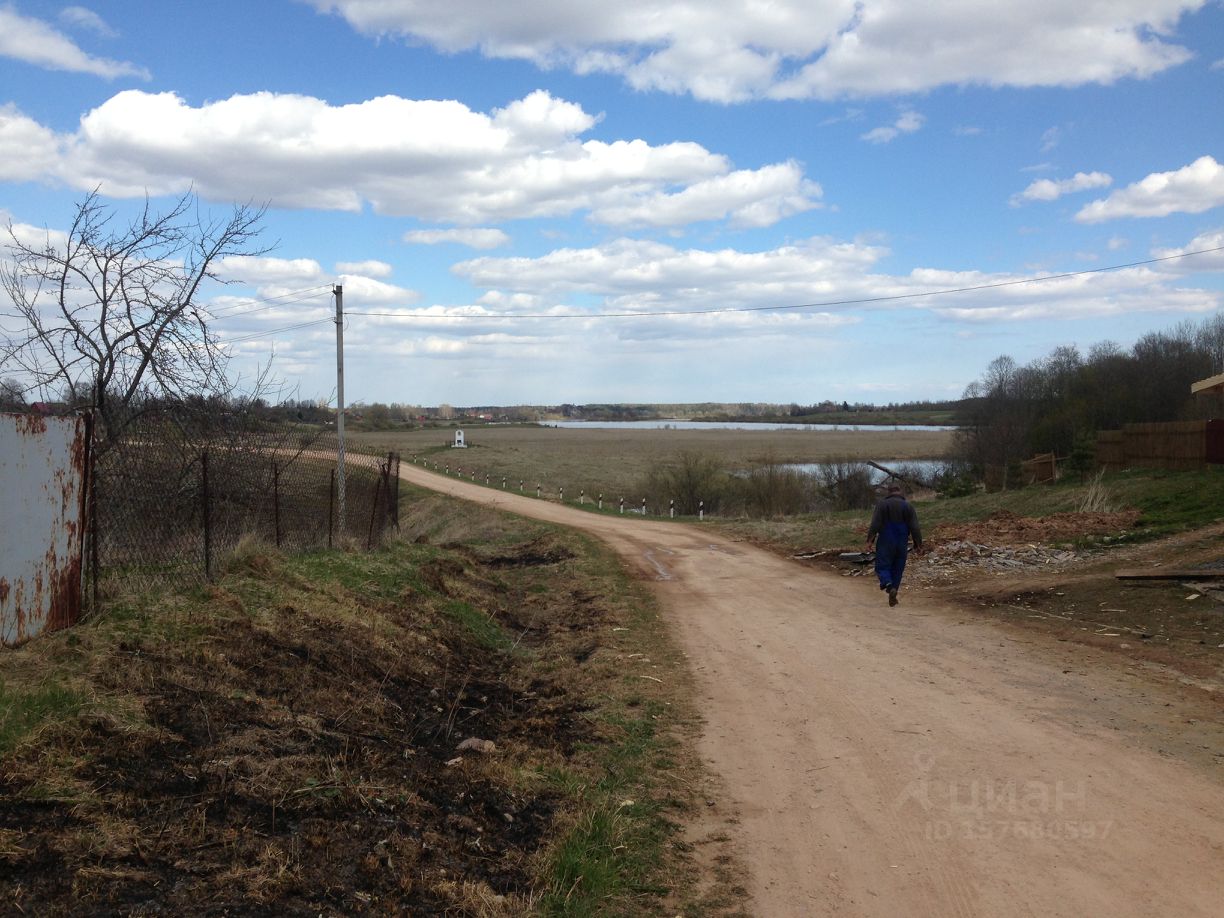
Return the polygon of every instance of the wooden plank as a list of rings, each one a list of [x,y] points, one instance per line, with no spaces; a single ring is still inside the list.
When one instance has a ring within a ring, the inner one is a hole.
[[[1224,374],[1221,374],[1202,380],[1196,382],[1191,385],[1191,393],[1196,395],[1212,392],[1219,394],[1224,394]]]
[[[1158,569],[1146,571],[1120,571],[1115,574],[1116,579],[1123,580],[1189,580],[1193,581],[1210,580],[1224,580],[1224,569],[1201,569]]]

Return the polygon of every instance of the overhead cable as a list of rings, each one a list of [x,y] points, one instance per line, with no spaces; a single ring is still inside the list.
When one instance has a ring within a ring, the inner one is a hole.
[[[1132,268],[1193,256],[1224,251],[1224,245],[1211,248],[1105,267],[974,285],[920,292],[795,304],[631,312],[532,314],[445,314],[418,312],[381,312],[346,310],[347,315],[440,320],[448,319],[504,320],[647,318],[797,310],[853,305],[867,305],[886,302],[935,297],[1033,284]]]

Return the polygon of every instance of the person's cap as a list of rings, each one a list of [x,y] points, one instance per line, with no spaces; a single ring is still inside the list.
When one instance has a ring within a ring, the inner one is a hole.
[[[887,492],[891,494],[892,493],[902,493],[902,489],[901,486],[895,483],[892,483],[887,486]]]

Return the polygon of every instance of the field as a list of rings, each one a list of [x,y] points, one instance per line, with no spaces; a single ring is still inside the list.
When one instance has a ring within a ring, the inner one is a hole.
[[[649,469],[686,451],[717,457],[730,469],[747,468],[758,462],[811,463],[834,459],[855,458],[879,461],[941,458],[950,446],[952,435],[949,431],[910,431],[886,429],[868,431],[622,430],[555,428],[527,426],[465,428],[468,449],[453,449],[454,429],[434,428],[400,431],[355,432],[349,436],[355,448],[380,451],[397,450],[408,463],[416,456],[476,475],[499,485],[503,475],[513,490],[521,480],[529,493],[537,483],[551,496],[563,487],[568,497],[577,498],[581,489],[590,497],[602,492],[607,499],[635,495]]]

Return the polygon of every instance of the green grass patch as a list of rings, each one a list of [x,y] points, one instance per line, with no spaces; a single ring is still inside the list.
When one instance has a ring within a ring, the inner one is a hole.
[[[500,652],[509,652],[516,646],[513,638],[495,619],[468,603],[460,600],[452,600],[442,606],[443,613],[451,620],[466,630],[477,645],[489,650]]]
[[[658,885],[658,867],[665,855],[665,845],[676,829],[666,817],[661,800],[649,791],[657,782],[656,776],[673,765],[674,739],[660,735],[656,723],[670,715],[663,704],[651,701],[633,712],[605,714],[606,722],[619,728],[623,736],[618,742],[598,750],[600,776],[592,785],[578,786],[567,775],[564,779],[571,791],[580,790],[584,804],[581,817],[555,849],[550,888],[538,907],[543,915],[586,916],[632,913],[628,904],[639,896],[655,896],[667,891]]]
[[[438,550],[427,545],[411,545],[396,541],[371,553],[345,552],[330,550],[292,556],[285,561],[287,570],[308,581],[336,583],[362,597],[386,600],[397,599],[408,589],[424,592],[428,590],[419,573],[421,565],[438,556]]]
[[[26,689],[12,687],[0,680],[0,753],[7,752],[19,744],[23,738],[47,723],[67,720],[77,715],[84,703],[84,696],[77,691],[58,684],[52,683]]]

